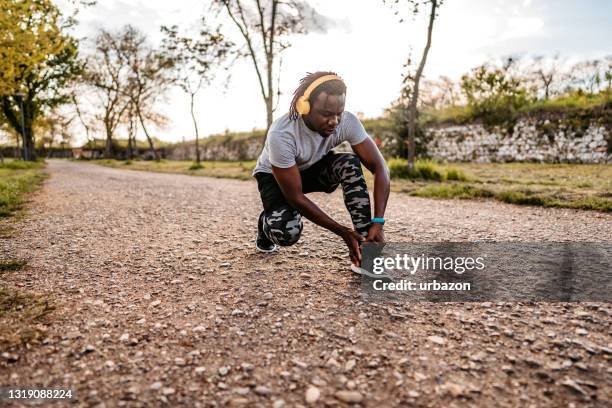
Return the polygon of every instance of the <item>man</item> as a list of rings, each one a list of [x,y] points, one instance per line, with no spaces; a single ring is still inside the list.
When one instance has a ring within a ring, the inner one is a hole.
[[[289,112],[275,121],[269,129],[264,147],[253,172],[257,182],[264,210],[259,216],[256,249],[261,252],[273,252],[280,246],[294,245],[298,240],[303,229],[302,216],[340,236],[348,247],[353,271],[358,272],[361,261],[361,241],[384,242],[383,223],[389,192],[389,173],[383,157],[357,117],[352,113],[344,111],[346,92],[346,87],[342,79],[332,72],[314,72],[302,79],[291,103]],[[312,192],[333,192],[338,186],[342,186],[345,205],[350,214],[354,229],[341,225],[325,213],[304,194]],[[361,167],[361,162],[374,174],[374,217],[371,216],[370,199]],[[347,140],[356,154],[332,152],[332,148]]]

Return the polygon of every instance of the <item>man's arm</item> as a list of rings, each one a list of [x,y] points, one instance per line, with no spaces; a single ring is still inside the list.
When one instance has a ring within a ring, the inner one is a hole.
[[[342,237],[349,248],[351,260],[357,265],[360,265],[361,255],[358,242],[363,239],[357,232],[338,223],[330,217],[314,203],[306,197],[302,190],[301,176],[296,165],[286,168],[272,167],[273,174],[279,185],[287,202],[309,220],[322,227]]]
[[[369,136],[362,142],[351,147],[365,166],[374,176],[374,218],[384,218],[386,208],[390,189],[390,181],[389,172],[383,157],[375,144]],[[378,223],[373,223],[368,234],[367,241],[384,242],[384,235],[382,231],[382,224]]]

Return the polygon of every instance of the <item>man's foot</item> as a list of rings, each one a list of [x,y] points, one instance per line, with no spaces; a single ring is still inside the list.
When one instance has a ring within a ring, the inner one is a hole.
[[[276,251],[278,249],[277,245],[272,242],[265,234],[263,228],[263,221],[264,213],[262,212],[259,217],[258,224],[258,231],[256,241],[256,247],[257,251],[264,253],[268,253]]]

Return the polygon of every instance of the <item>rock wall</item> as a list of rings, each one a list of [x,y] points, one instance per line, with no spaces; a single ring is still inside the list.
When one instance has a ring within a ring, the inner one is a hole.
[[[590,123],[559,119],[544,119],[526,118],[518,121],[509,128],[498,126],[487,128],[480,124],[438,126],[427,129],[427,153],[432,158],[449,161],[502,162],[519,161],[557,163],[612,163],[612,129],[597,119]]]
[[[234,140],[230,138],[226,139],[218,138],[215,140],[203,140],[200,145],[200,158],[203,160],[256,160],[263,146],[263,136],[253,136],[255,137],[245,138]],[[185,144],[180,143],[173,146],[168,152],[167,158],[174,160],[195,160],[196,155],[194,142],[191,141]]]

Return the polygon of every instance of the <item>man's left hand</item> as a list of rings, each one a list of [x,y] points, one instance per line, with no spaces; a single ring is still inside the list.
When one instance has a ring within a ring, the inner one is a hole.
[[[383,228],[383,224],[376,222],[374,222],[370,227],[367,237],[365,241],[368,242],[385,242],[385,240]]]

